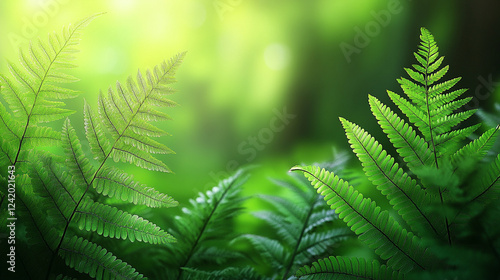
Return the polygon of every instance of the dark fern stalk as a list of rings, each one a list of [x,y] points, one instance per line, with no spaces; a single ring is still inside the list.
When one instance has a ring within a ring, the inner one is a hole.
[[[340,119],[352,148],[362,164],[366,177],[385,195],[403,223],[399,222],[386,210],[382,209],[332,172],[316,167],[294,167],[291,171],[301,171],[327,202],[368,247],[372,248],[386,264],[359,259],[340,257],[331,257],[301,268],[297,273],[298,279],[323,279],[328,276],[334,279],[400,279],[413,276],[417,279],[440,279],[450,277],[454,279],[490,279],[498,270],[492,261],[499,255],[500,238],[492,234],[500,228],[482,220],[481,216],[493,217],[498,211],[493,202],[498,198],[500,183],[500,158],[498,154],[492,159],[485,158],[498,136],[499,126],[489,129],[478,138],[463,146],[463,141],[481,125],[476,125],[460,129],[453,128],[474,114],[476,110],[459,111],[471,98],[458,99],[466,90],[462,89],[450,91],[460,78],[439,82],[448,70],[448,66],[440,68],[443,58],[439,56],[437,45],[429,31],[422,28],[421,43],[415,57],[419,63],[405,70],[412,80],[402,78],[398,80],[408,99],[388,90],[389,97],[408,119],[408,123],[373,96],[369,96],[370,107],[380,126],[396,149],[405,166],[401,167],[391,155],[387,153],[375,139],[359,126],[340,117]],[[473,254],[478,258],[467,258]]]

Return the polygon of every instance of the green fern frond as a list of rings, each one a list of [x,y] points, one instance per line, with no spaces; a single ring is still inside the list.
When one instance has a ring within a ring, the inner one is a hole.
[[[377,207],[375,202],[365,197],[346,182],[326,170],[315,167],[294,167],[290,171],[302,171],[319,193],[324,196],[327,203],[352,230],[359,236],[360,240],[364,242],[378,254],[382,259],[387,261],[388,266],[395,270],[405,273],[415,269],[424,269],[430,265],[429,260],[419,238],[412,233],[401,227],[398,222],[391,217],[387,211],[382,211],[380,207]]]
[[[101,162],[105,161],[107,156],[111,150],[111,144],[109,140],[105,137],[104,132],[102,125],[93,112],[89,104],[84,100],[84,117],[86,136],[90,145],[92,154],[93,154],[95,159]]]
[[[73,111],[62,108],[65,104],[59,100],[72,98],[78,95],[73,91],[61,87],[57,84],[73,82],[77,79],[61,71],[75,67],[71,63],[77,48],[82,29],[90,23],[97,15],[86,18],[72,26],[64,27],[61,33],[50,34],[46,42],[39,41],[35,45],[31,44],[27,51],[20,49],[20,61],[23,68],[21,69],[13,63],[8,64],[12,78],[0,74],[0,85],[2,89],[2,95],[9,106],[15,120],[4,107],[0,105],[0,131],[4,142],[8,139],[11,143],[2,149],[3,156],[11,166],[19,162],[26,162],[29,156],[27,152],[43,143],[53,145],[59,140],[54,137],[55,132],[49,127],[37,127],[37,123],[50,122],[64,118],[73,113]],[[3,160],[2,165],[7,163]]]
[[[163,244],[176,241],[173,237],[152,223],[142,218],[122,211],[110,206],[95,202],[88,198],[87,193],[88,188],[74,183],[77,182],[85,182],[83,178],[77,179],[78,175],[82,176],[86,172],[82,171],[72,176],[68,174],[76,169],[83,170],[81,157],[79,156],[80,144],[71,125],[66,120],[62,135],[67,136],[68,141],[63,141],[67,151],[73,151],[73,158],[79,159],[70,164],[63,165],[56,162],[49,156],[39,156],[38,160],[33,161],[33,167],[30,173],[31,185],[36,195],[22,196],[23,199],[31,200],[29,204],[33,205],[35,203],[40,210],[31,208],[30,214],[34,219],[33,223],[35,227],[33,230],[53,254],[58,254],[65,258],[65,251],[70,250],[64,246],[68,240],[68,235],[74,235],[76,229],[72,226],[77,226],[88,231],[93,231],[105,237],[135,240],[153,244]],[[97,251],[92,256],[85,246],[93,246],[102,252],[104,249],[96,245],[75,245],[70,251],[72,256],[78,255],[82,257],[99,259],[101,257]],[[93,268],[75,266],[76,271],[88,273],[95,278],[95,272],[88,272]],[[127,270],[113,271],[114,267],[110,266],[111,271],[100,272],[96,275],[123,273]],[[100,270],[109,268],[104,264],[98,264]],[[122,262],[113,256],[113,261]]]
[[[89,199],[85,199],[75,212],[74,221],[81,230],[93,231],[105,237],[121,239],[128,239],[133,243],[135,240],[153,244],[163,244],[175,242],[175,238],[162,230],[154,224],[136,215],[132,215],[116,208],[93,201]]]
[[[111,253],[97,244],[88,241],[81,237],[72,236],[74,237],[64,239],[59,251],[59,255],[65,260],[65,264],[79,272],[87,274],[93,278],[100,279],[147,279],[143,275],[138,273],[135,269],[126,263],[118,259]]]
[[[375,139],[360,127],[342,118],[341,121],[353,150],[357,155],[362,164],[366,175],[389,200],[390,203],[412,229],[412,230],[425,236],[426,235],[439,236],[442,230],[437,227],[437,222],[425,211],[425,207],[437,200],[429,195],[409,176],[403,171],[395,161],[382,147]]]
[[[500,123],[500,103],[495,103],[494,106],[494,111],[490,113],[485,110],[481,109],[477,110],[477,114],[485,124],[489,127],[493,128],[499,125]]]
[[[174,207],[178,205],[178,202],[174,200],[171,196],[161,193],[152,188],[133,180],[133,176],[129,175],[118,169],[111,166],[105,166],[95,175],[94,186],[96,191],[104,196],[115,197],[123,201],[141,205],[145,205],[149,207]]]
[[[35,191],[30,188],[23,188],[17,191],[16,195],[17,207],[16,212],[23,221],[21,227],[26,228],[26,234],[24,237],[26,246],[33,250],[36,247],[42,247],[45,254],[48,252],[53,253],[57,245],[58,239],[61,236],[59,230],[63,222],[60,215],[56,215],[54,218],[48,219],[47,216],[47,209],[55,210],[54,207],[53,202],[46,199],[48,195],[40,196],[40,193],[45,193],[39,189]],[[29,180],[27,175],[24,175],[17,183],[23,183],[24,186],[31,186],[28,184],[24,184]],[[40,167],[36,167],[29,170],[32,172],[38,172],[34,169]],[[29,207],[32,205],[36,205],[39,207]],[[36,183],[37,178],[35,175],[34,179]]]
[[[454,144],[463,139],[475,129],[472,128],[452,131],[452,128],[466,120],[475,113],[475,110],[470,110],[458,113],[452,113],[456,110],[460,108],[470,101],[470,98],[456,99],[466,91],[464,89],[456,90],[450,93],[445,93],[461,80],[458,78],[438,83],[448,70],[448,65],[439,69],[443,60],[443,56],[439,58],[439,49],[431,33],[426,29],[422,27],[420,37],[422,41],[415,56],[420,65],[413,65],[417,72],[408,68],[405,69],[408,74],[416,83],[407,79],[402,78],[398,80],[403,90],[413,103],[406,100],[395,93],[389,92],[389,95],[394,102],[409,119],[413,123],[415,124],[424,137],[430,148],[433,154],[433,159],[436,167],[439,167],[439,161],[442,157],[450,155]]]
[[[86,190],[91,184],[93,179],[93,175],[96,171],[95,169],[85,155],[83,151],[82,147],[75,130],[71,125],[68,118],[64,123],[61,134],[62,146],[64,150],[66,157],[66,163],[70,171],[73,176],[74,181],[78,186],[82,186]]]
[[[302,171],[311,183],[354,232],[387,263],[387,267],[374,263],[372,269],[389,269],[390,275],[366,272],[367,261],[352,259],[334,258],[322,260],[310,267],[303,267],[297,275],[310,279],[390,279],[411,276],[421,279],[436,279],[442,276],[489,279],[498,273],[498,258],[500,247],[498,224],[495,219],[499,213],[496,201],[499,195],[500,167],[500,156],[492,148],[498,135],[499,124],[493,122],[494,127],[464,146],[461,142],[479,128],[480,124],[462,128],[456,128],[474,114],[476,110],[460,111],[472,98],[459,98],[466,92],[465,88],[449,92],[461,78],[440,82],[448,71],[448,66],[441,67],[444,58],[440,56],[434,37],[422,27],[421,44],[414,54],[419,64],[413,65],[413,69],[405,69],[410,79],[402,78],[398,80],[408,99],[388,90],[389,97],[408,119],[408,124],[375,97],[369,96],[370,107],[379,124],[410,171],[406,173],[372,136],[355,124],[341,118],[349,143],[361,162],[366,176],[388,199],[393,208],[399,215],[393,219],[387,211],[383,211],[371,200],[365,198],[346,182],[334,174],[316,167],[294,167],[291,171]],[[406,222],[401,225],[395,221],[400,217]],[[496,154],[494,160],[487,156],[492,151]],[[405,226],[409,227],[416,235],[406,230]]]
[[[236,279],[255,280],[262,280],[262,278],[257,274],[253,268],[249,267],[238,268],[234,267],[229,267],[218,271],[212,272],[208,272],[196,269],[189,268],[185,268],[184,271],[186,271],[189,277],[185,279],[191,280],[232,280]]]
[[[493,201],[497,199],[499,194],[500,180],[500,153],[492,163],[486,168],[481,170],[474,176],[473,181],[476,182],[473,190],[467,190],[471,197],[473,202],[476,201]]]
[[[460,162],[472,159],[479,160],[486,156],[488,152],[492,147],[496,140],[498,136],[498,132],[500,125],[495,128],[490,129],[483,133],[480,137],[469,143],[463,147],[450,157],[450,161],[456,166],[458,166]]]
[[[259,250],[259,256],[263,258],[266,264],[273,268],[277,267],[283,270],[283,261],[287,258],[288,252],[285,251],[285,247],[276,240],[263,236],[251,234],[247,234],[242,236],[242,237],[247,239],[258,252]]]
[[[373,114],[377,119],[382,129],[396,149],[399,154],[407,164],[411,170],[415,170],[432,162],[432,156],[425,140],[418,136],[411,126],[406,123],[401,119],[388,107],[383,104],[376,98],[370,95],[369,96],[369,102]]]
[[[189,272],[184,268],[196,268],[201,265],[214,264],[218,265],[225,263],[229,260],[234,260],[238,254],[226,247],[222,246],[216,246],[217,241],[227,243],[236,237],[231,231],[231,225],[234,217],[239,213],[246,198],[240,196],[241,186],[247,180],[243,175],[243,171],[239,171],[234,175],[222,181],[215,187],[205,193],[200,193],[198,197],[194,200],[190,200],[190,207],[182,209],[184,215],[175,217],[173,226],[169,231],[172,235],[177,237],[178,241],[176,244],[166,244],[166,249],[164,257],[165,265],[169,276],[168,279],[189,279]]]
[[[174,91],[167,86],[174,81],[174,74],[184,55],[179,55],[151,71],[147,71],[144,79],[139,71],[136,81],[130,78],[125,90],[118,84],[119,93],[111,91],[106,97],[99,97],[101,115],[95,115],[88,104],[84,105],[85,124],[88,140],[97,165],[86,156],[76,132],[67,117],[73,111],[65,109],[63,100],[76,97],[77,93],[60,85],[78,80],[63,71],[76,66],[72,62],[81,31],[96,15],[64,29],[61,34],[50,34],[47,42],[39,42],[20,52],[21,67],[11,63],[7,64],[13,78],[0,75],[0,88],[8,108],[0,101],[0,166],[15,165],[17,174],[16,183],[22,186],[16,193],[17,213],[21,219],[16,225],[20,250],[19,263],[25,264],[42,257],[34,274],[51,279],[60,274],[58,256],[63,258],[68,266],[98,279],[118,278],[129,279],[144,278],[132,268],[98,245],[86,240],[78,235],[104,240],[99,236],[158,244],[174,242],[174,238],[154,224],[140,217],[98,202],[103,198],[102,194],[129,202],[154,207],[169,207],[178,205],[173,199],[133,180],[130,176],[115,168],[109,159],[132,162],[149,169],[168,171],[167,165],[150,155],[156,153],[171,153],[170,148],[150,138],[167,134],[149,123],[150,120],[167,119],[167,115],[155,109],[155,107],[176,106],[166,96]],[[41,150],[33,151],[40,146],[57,146],[63,149],[63,156],[57,156]],[[60,132],[41,124],[66,118]],[[6,192],[2,182],[0,205],[4,202]],[[119,132],[113,136],[111,128],[120,128]],[[24,277],[35,278],[28,271]],[[111,114],[103,116],[104,109]],[[97,234],[79,231],[83,229]],[[6,216],[2,213],[0,220]]]
[[[173,77],[186,53],[180,53],[169,61],[155,67],[153,71],[146,71],[146,77],[139,71],[135,80],[129,77],[125,88],[118,82],[114,91],[111,87],[106,95],[101,93],[98,100],[99,116],[95,116],[89,106],[85,104],[85,118],[87,138],[95,158],[105,162],[108,158],[112,158],[116,161],[128,162],[147,169],[165,172],[172,172],[165,164],[151,155],[153,153],[174,153],[169,148],[150,138],[165,135],[163,131],[150,124],[151,121],[166,120],[171,119],[168,115],[155,109],[155,107],[175,106],[177,104],[166,97],[174,91],[167,86],[175,81]],[[109,140],[106,135],[110,136]]]
[[[339,218],[334,211],[324,204],[320,196],[313,190],[307,187],[306,182],[295,177],[293,182],[278,180],[272,180],[275,185],[291,190],[286,199],[283,197],[262,195],[260,197],[269,203],[276,210],[255,212],[253,215],[266,223],[280,239],[275,240],[268,237],[249,234],[241,236],[250,242],[259,253],[266,265],[274,272],[273,279],[290,279],[299,267],[312,261],[317,257],[329,251],[332,246],[352,236],[346,229],[333,226],[332,222]]]
[[[404,279],[403,274],[392,269],[374,260],[370,262],[362,258],[351,258],[338,256],[321,259],[309,266],[305,266],[298,270],[296,275],[299,280],[355,280],[359,279],[382,280],[395,280]]]

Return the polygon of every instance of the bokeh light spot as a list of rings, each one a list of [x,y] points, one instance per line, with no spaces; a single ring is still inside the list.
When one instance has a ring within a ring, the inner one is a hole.
[[[264,54],[264,59],[266,64],[270,69],[275,70],[281,70],[286,67],[289,63],[290,57],[290,52],[288,48],[284,45],[279,43],[269,44],[265,49]]]

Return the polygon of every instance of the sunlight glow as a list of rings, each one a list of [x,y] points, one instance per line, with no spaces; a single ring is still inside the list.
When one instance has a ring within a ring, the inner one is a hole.
[[[281,70],[286,67],[289,63],[290,57],[289,49],[285,45],[278,43],[268,45],[265,49],[264,54],[264,59],[266,64],[270,69],[275,70]]]

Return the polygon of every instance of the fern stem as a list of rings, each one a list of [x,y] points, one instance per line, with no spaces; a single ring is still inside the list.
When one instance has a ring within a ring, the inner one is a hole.
[[[298,239],[297,240],[293,253],[291,255],[289,262],[286,267],[286,270],[284,274],[282,279],[285,280],[287,279],[287,275],[288,275],[294,263],[294,260],[296,256],[298,249],[303,237],[309,221],[314,209],[314,203],[317,196],[315,195],[314,194],[313,199],[314,199],[312,203],[310,203],[310,208],[307,215]]]
[[[445,222],[447,234],[448,241],[449,245],[452,245],[452,242],[450,228],[450,224],[447,216],[445,212]],[[441,189],[439,189],[439,193],[442,206],[443,204],[444,206],[444,199],[442,195]]]

